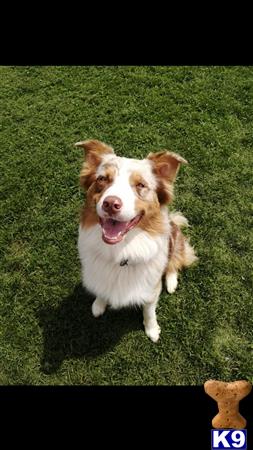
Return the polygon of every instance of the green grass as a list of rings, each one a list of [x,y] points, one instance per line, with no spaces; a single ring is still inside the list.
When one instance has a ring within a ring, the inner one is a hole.
[[[1,250],[0,281],[0,384],[102,384],[167,385],[201,384],[209,378],[253,380],[253,292],[252,288],[253,214],[252,200],[253,94],[253,67],[0,67],[0,124],[1,222],[0,245]],[[158,308],[158,318],[162,331],[159,344],[152,344],[143,331],[141,310],[135,309],[109,311],[99,320],[92,318],[90,310],[92,299],[80,286],[80,266],[76,247],[79,211],[84,197],[79,187],[79,172],[82,162],[82,152],[73,146],[74,142],[89,138],[96,138],[111,144],[119,155],[142,158],[149,152],[167,148],[180,154],[189,161],[189,165],[182,168],[177,180],[175,201],[171,208],[181,210],[192,226],[187,232],[199,255],[199,263],[181,274],[178,291],[170,296],[163,291]]]

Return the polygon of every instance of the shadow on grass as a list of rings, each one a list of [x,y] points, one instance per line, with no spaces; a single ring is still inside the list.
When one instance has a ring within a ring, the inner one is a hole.
[[[111,310],[107,310],[103,316],[97,319],[92,316],[91,307],[94,297],[90,294],[79,284],[75,288],[72,294],[62,300],[61,304],[57,309],[50,307],[41,310],[38,314],[39,324],[43,331],[43,338],[44,344],[43,355],[41,363],[41,370],[45,373],[49,374],[57,371],[65,359],[76,357],[81,359],[94,358],[105,353],[114,347],[119,341],[123,335],[130,331],[142,329],[142,316],[141,311],[133,309]]]

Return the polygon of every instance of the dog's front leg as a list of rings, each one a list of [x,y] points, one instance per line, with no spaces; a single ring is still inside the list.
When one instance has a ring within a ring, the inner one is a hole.
[[[106,301],[102,299],[97,297],[93,303],[92,306],[92,312],[93,316],[97,318],[98,317],[102,315],[105,311],[107,304],[107,302]]]
[[[161,281],[155,290],[155,291],[150,301],[150,302],[144,304],[143,307],[143,315],[144,319],[143,323],[145,328],[145,331],[147,335],[153,342],[157,342],[159,338],[160,332],[161,331],[157,321],[156,314],[156,308],[161,290],[162,286],[162,285]]]

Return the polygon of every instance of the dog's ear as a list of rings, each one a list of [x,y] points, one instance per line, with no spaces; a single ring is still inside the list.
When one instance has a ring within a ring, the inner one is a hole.
[[[77,147],[81,147],[84,149],[84,153],[86,162],[91,164],[94,165],[98,165],[101,161],[101,156],[104,154],[110,153],[114,153],[114,152],[113,148],[106,144],[98,140],[88,140],[84,141],[81,141],[74,144]]]
[[[155,172],[157,176],[167,180],[172,183],[173,183],[175,179],[181,163],[187,164],[187,161],[178,154],[167,151],[162,151],[157,153],[150,153],[147,158],[152,161]]]
[[[95,181],[96,177],[96,172],[97,168],[102,161],[102,156],[106,154],[113,154],[114,152],[113,148],[106,144],[100,141],[96,140],[88,140],[75,143],[75,147],[82,147],[84,150],[84,156],[85,160],[81,171],[80,178],[80,182],[81,186],[88,190],[91,184]]]
[[[175,179],[181,163],[187,164],[187,161],[178,154],[167,151],[163,151],[155,153],[150,153],[147,157],[152,163],[154,173],[158,181],[157,194],[160,204],[166,204],[170,202],[173,198],[173,183]]]

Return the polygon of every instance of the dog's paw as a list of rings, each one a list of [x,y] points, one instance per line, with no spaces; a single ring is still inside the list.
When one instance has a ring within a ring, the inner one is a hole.
[[[92,306],[92,312],[93,316],[97,318],[98,317],[102,315],[105,311],[106,307],[106,303],[103,301],[97,298],[93,303]]]
[[[177,274],[178,273],[174,272],[169,274],[166,276],[166,281],[167,291],[172,294],[173,293],[174,293],[176,289],[178,284]]]
[[[157,342],[159,339],[160,334],[161,330],[159,326],[160,325],[158,325],[151,328],[145,328],[145,332],[148,337],[154,342]]]

